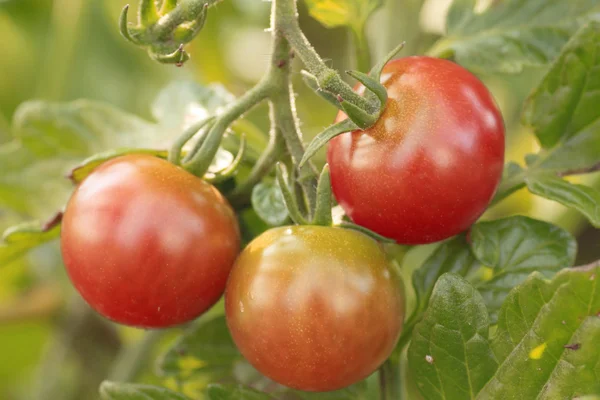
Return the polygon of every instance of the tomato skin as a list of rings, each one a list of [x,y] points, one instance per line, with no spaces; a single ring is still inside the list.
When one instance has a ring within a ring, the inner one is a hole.
[[[389,356],[397,341],[403,324],[404,298],[402,283],[377,242],[360,233],[340,228],[313,226],[295,226],[271,229],[251,242],[236,261],[226,288],[225,303],[227,322],[233,338],[244,357],[264,375],[286,386],[307,391],[329,391],[343,388],[365,378],[377,369]]]
[[[374,126],[364,131],[356,131],[343,134],[330,141],[327,155],[334,195],[346,213],[354,222],[403,244],[423,244],[442,240],[467,230],[483,213],[494,195],[502,175],[505,144],[505,129],[501,114],[488,90],[481,81],[464,68],[450,61],[422,56],[414,56],[391,61],[385,66],[381,81],[388,90],[388,102],[382,116]],[[347,118],[340,111],[337,121]],[[365,90],[359,85],[356,90]]]
[[[62,223],[61,248],[65,265],[70,279],[82,296],[94,309],[107,318],[122,324],[147,328],[160,328],[184,323],[200,315],[209,308],[221,297],[230,271],[240,248],[239,228],[233,211],[223,196],[211,185],[162,159],[146,155],[126,155],[106,162],[93,171],[77,188],[68,202]]]

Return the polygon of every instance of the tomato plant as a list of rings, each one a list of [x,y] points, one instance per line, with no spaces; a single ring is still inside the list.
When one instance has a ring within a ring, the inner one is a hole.
[[[199,316],[217,301],[223,293],[228,275],[239,250],[240,242],[238,227],[234,212],[222,196],[214,187],[166,161],[147,155],[127,155],[106,162],[92,172],[76,189],[67,205],[62,224],[61,245],[64,262],[71,280],[86,301],[101,314],[112,320],[123,324],[149,328],[165,327],[186,322]]]
[[[265,232],[248,245],[237,260],[228,282],[225,298],[227,322],[234,340],[244,357],[262,373],[276,381],[292,388],[310,391],[329,391],[345,387],[364,379],[373,372],[388,358],[398,340],[404,317],[404,295],[401,281],[379,244],[364,234],[338,228],[311,226],[293,226],[276,228]]]
[[[388,91],[388,100],[384,113],[372,128],[345,133],[335,138],[329,144],[327,158],[330,166],[333,191],[340,204],[353,221],[404,244],[422,244],[442,240],[467,230],[486,209],[499,184],[503,168],[505,140],[503,119],[490,93],[481,81],[463,67],[446,60],[420,56],[395,59],[384,67],[381,81]],[[338,120],[346,117],[341,111]]]
[[[0,0],[0,35],[4,45],[0,65],[0,213],[0,273],[0,353],[12,362],[0,363],[0,398],[42,400],[165,400],[410,400],[591,399],[600,395],[599,253],[600,167],[599,0],[386,0],[233,0],[141,0],[132,8],[125,1],[49,0]],[[145,51],[123,47],[123,39]],[[345,68],[354,86],[337,71]],[[44,71],[37,85],[33,71]],[[37,334],[37,347],[27,340]]]

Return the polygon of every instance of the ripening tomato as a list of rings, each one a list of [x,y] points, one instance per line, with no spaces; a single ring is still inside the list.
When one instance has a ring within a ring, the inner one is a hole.
[[[234,212],[221,194],[211,185],[164,160],[146,155],[128,155],[113,159],[96,168],[77,188],[68,203],[62,222],[61,247],[65,266],[73,284],[87,302],[102,315],[116,322],[137,327],[156,328],[180,324],[195,318],[212,306],[222,296],[227,278],[240,248],[239,230]]]
[[[225,303],[227,322],[233,338],[244,357],[264,375],[286,386],[307,391],[329,391],[343,388],[367,377],[388,358],[398,339],[403,322],[404,310],[404,294],[401,280],[387,259],[379,244],[364,234],[340,228],[313,226],[295,226],[271,229],[252,241],[240,255],[232,271],[226,288]]]
[[[369,129],[342,134],[330,141],[327,155],[334,195],[347,214],[354,222],[403,244],[422,244],[442,240],[467,230],[485,210],[494,194],[501,178],[503,167],[505,142],[502,116],[488,90],[481,81],[465,69],[451,61],[421,56],[403,58],[389,62],[382,71],[381,82],[388,90],[388,103],[379,121]],[[346,118],[345,114],[339,113],[338,120]]]

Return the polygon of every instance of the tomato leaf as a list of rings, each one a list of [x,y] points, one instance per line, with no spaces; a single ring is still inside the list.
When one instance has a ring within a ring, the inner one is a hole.
[[[538,399],[575,398],[581,395],[600,393],[600,381],[597,376],[600,357],[600,319],[597,315],[600,311],[600,267],[566,269],[557,274],[552,281],[545,281],[541,274],[535,273],[523,284],[511,291],[499,313],[498,329],[491,345],[499,362],[499,368],[480,393],[477,399]]]
[[[236,385],[232,384],[228,385],[218,384],[212,384],[208,386],[207,395],[209,400],[269,400],[274,398],[267,394],[241,385]]]
[[[185,378],[198,373],[208,373],[214,378],[231,376],[233,368],[235,362],[242,360],[242,356],[238,351],[227,328],[224,315],[215,318],[196,325],[182,335],[159,359],[157,365],[158,372],[165,376],[174,376]]]
[[[30,222],[11,227],[5,231],[0,242],[0,266],[3,266],[19,258],[31,249],[40,245],[46,243],[59,237],[60,231],[60,223],[55,223],[48,227],[40,226],[40,224],[35,222]]]
[[[525,280],[532,272],[537,271],[547,277],[551,277],[561,269],[573,265],[576,254],[576,240],[571,234],[563,229],[548,223],[521,216],[515,216],[494,221],[477,223],[471,230],[471,245],[473,253],[481,263],[490,268],[489,275],[475,285],[481,294],[488,308],[492,322],[496,321],[497,313],[510,290]]]
[[[446,273],[440,277],[433,290],[429,306],[422,321],[416,325],[408,352],[409,365],[414,374],[417,385],[426,399],[472,399],[486,383],[496,370],[497,364],[488,339],[489,329],[488,311],[481,296],[474,287],[463,278],[453,273]]]
[[[577,27],[600,12],[600,6],[596,0],[508,0],[496,2],[482,13],[477,13],[472,9],[476,2],[472,0],[456,0],[447,17],[447,37],[441,39],[432,49],[431,54],[444,55],[453,54],[458,62],[471,70],[488,73],[492,71],[507,73],[518,73],[526,66],[544,66],[554,60]]]
[[[251,200],[252,206],[259,217],[268,224],[272,226],[279,226],[284,224],[288,219],[289,215],[280,187],[274,182],[261,182],[252,189]]]
[[[412,278],[417,300],[417,308],[415,312],[421,312],[425,311],[435,284],[439,277],[448,272],[456,273],[462,276],[466,276],[480,268],[480,263],[473,255],[466,241],[464,236],[460,235],[452,239],[441,244],[426,260],[421,267],[414,272]]]
[[[141,384],[121,383],[105,381],[100,385],[100,392],[102,400],[189,400],[186,396],[168,389],[156,386]]]
[[[588,138],[583,143],[579,140],[580,150],[585,150],[592,142],[596,145],[569,161],[578,163],[561,166],[565,168],[583,167],[587,164],[593,164],[600,160],[600,141],[598,133],[600,129],[600,110],[597,106],[600,101],[600,81],[595,78],[600,72],[600,22],[591,22],[578,31],[565,47],[557,60],[531,95],[524,109],[524,120],[533,128],[540,143],[546,149],[552,148],[560,142],[568,145],[569,139],[582,134]],[[556,160],[547,164],[556,164]]]
[[[382,4],[382,0],[305,0],[310,15],[324,25],[329,28],[340,26],[362,27],[369,16]]]
[[[538,173],[536,174],[529,174],[526,179],[527,187],[532,193],[558,202],[568,207],[575,209],[583,214],[594,227],[600,228],[600,191],[584,185],[577,184],[573,184],[552,174],[544,173]]]

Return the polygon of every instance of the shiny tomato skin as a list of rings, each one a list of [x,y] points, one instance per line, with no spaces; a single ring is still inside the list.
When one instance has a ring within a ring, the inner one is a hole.
[[[127,325],[146,328],[161,328],[186,322],[200,315],[214,304],[223,294],[227,278],[240,248],[240,234],[235,214],[223,196],[211,185],[164,160],[146,155],[127,155],[107,161],[97,168],[79,185],[68,202],[62,223],[61,238],[61,249],[67,272],[75,287],[92,308],[110,320]]]
[[[354,222],[403,244],[423,244],[442,240],[467,230],[484,212],[496,190],[502,175],[505,144],[505,129],[501,114],[490,93],[481,81],[461,66],[446,60],[422,56],[412,56],[391,61],[384,68],[381,81],[388,91],[388,101],[383,114],[374,126],[364,131],[356,131],[343,134],[330,141],[327,155],[334,195],[346,213]],[[339,112],[337,121],[347,117]],[[359,93],[365,87],[357,86]]]
[[[402,283],[377,242],[361,233],[340,228],[313,226],[294,226],[271,229],[252,241],[240,255],[230,275],[225,294],[225,303],[227,322],[233,338],[244,357],[261,373],[279,383],[289,387],[306,391],[330,391],[348,386],[365,378],[378,368],[389,356],[397,341],[403,324],[404,308],[404,295]]]

